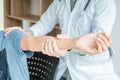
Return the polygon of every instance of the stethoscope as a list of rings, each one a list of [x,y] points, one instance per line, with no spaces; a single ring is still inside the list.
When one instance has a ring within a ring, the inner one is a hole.
[[[85,11],[87,8],[91,0],[88,0],[88,1],[83,10]]]
[[[85,6],[83,10],[85,11],[89,4],[91,0],[88,0],[88,1]],[[61,0],[58,1],[61,2]],[[64,1],[65,1],[66,0],[64,0]]]
[[[82,15],[86,12],[85,11],[87,8],[91,0],[88,0],[88,1],[85,6],[81,13],[79,14]]]
[[[80,15],[83,15],[89,4],[91,0],[88,0],[85,6],[81,12]],[[62,11],[65,6],[65,4],[61,9],[59,14],[63,12]],[[59,0],[60,3],[62,0]],[[64,0],[64,1],[65,1],[66,0]]]

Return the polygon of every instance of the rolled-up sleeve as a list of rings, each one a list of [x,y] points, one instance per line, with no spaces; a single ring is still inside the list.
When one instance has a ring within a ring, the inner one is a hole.
[[[116,15],[116,6],[114,0],[95,0],[94,10],[95,9],[94,17],[92,25],[92,32],[105,32],[109,34],[111,34],[111,33],[114,23]]]
[[[27,35],[23,32],[19,30],[15,29],[16,30],[12,30],[6,37],[5,40],[4,45],[6,49],[10,56],[11,53],[13,56],[14,58],[14,56],[17,57],[25,56],[27,58],[28,57],[32,57],[34,53],[31,51],[23,51],[20,46],[20,42],[22,38],[26,36]]]
[[[40,20],[34,25],[29,28],[29,31],[32,31],[34,36],[38,36],[47,34],[49,32],[54,28],[55,24],[59,23],[58,22],[57,15],[56,16],[56,11],[58,0],[54,0],[53,2],[49,7],[46,12],[42,15]]]

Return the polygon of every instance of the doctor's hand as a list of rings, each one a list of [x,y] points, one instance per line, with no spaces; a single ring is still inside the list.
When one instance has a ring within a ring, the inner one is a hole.
[[[42,48],[42,52],[47,55],[51,56],[58,57],[64,56],[67,51],[68,50],[60,50],[58,47],[54,38],[51,38],[47,40],[44,44]],[[68,37],[64,35],[57,35],[57,38],[60,39],[68,39]]]
[[[7,36],[12,30],[17,29],[21,31],[25,32],[22,28],[18,26],[13,26],[15,27],[9,27],[4,30],[5,36]]]
[[[109,48],[107,47],[110,47],[111,43],[111,39],[110,36],[105,33],[92,33],[85,35],[78,38],[76,38],[74,42],[75,42],[75,48],[81,50],[79,51],[85,52],[89,54],[97,54],[105,51]]]

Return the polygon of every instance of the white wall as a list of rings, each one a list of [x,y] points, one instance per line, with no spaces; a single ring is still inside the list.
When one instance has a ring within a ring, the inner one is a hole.
[[[4,19],[3,21],[3,0],[0,0],[0,30],[3,29],[4,24],[3,23]]]
[[[120,76],[120,0],[115,0],[117,7],[117,15],[115,23],[113,28],[112,35],[112,39],[113,43],[112,41],[112,46],[113,46],[116,52],[116,57],[114,61],[115,67],[115,69],[118,75]]]

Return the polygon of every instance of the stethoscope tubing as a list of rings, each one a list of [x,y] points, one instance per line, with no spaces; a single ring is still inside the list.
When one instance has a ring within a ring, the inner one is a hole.
[[[87,8],[91,0],[88,0],[88,1],[83,10],[85,11]],[[58,0],[60,1],[62,0]],[[64,1],[65,1],[66,0],[64,0]]]
[[[86,10],[91,0],[88,0],[88,1],[85,7],[84,8],[84,12]]]

